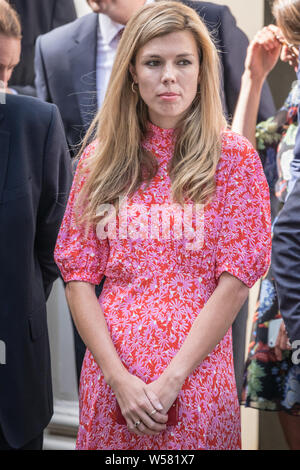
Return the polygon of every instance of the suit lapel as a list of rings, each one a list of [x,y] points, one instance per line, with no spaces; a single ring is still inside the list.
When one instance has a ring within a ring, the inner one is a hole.
[[[74,93],[77,100],[82,122],[86,132],[89,126],[97,111],[97,94],[96,71],[97,40],[98,22],[98,15],[94,14],[89,14],[86,18],[78,34],[73,36],[73,43],[71,47],[68,51],[73,82]]]

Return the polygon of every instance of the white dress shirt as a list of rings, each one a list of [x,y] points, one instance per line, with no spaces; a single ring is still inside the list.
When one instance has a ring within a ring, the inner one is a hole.
[[[98,109],[102,106],[109,81],[118,45],[119,41],[118,32],[125,27],[124,26],[113,21],[105,14],[99,14],[99,24],[98,29],[97,50],[96,73]],[[156,0],[147,0],[144,4],[150,4]]]

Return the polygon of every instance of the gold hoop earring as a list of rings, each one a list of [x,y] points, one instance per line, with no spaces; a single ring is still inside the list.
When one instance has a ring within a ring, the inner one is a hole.
[[[138,85],[133,81],[131,85],[132,92],[135,94],[137,93],[135,87],[135,85]]]

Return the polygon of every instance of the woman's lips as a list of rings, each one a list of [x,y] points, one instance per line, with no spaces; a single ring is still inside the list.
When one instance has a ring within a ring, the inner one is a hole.
[[[174,93],[163,93],[159,95],[160,99],[161,99],[165,101],[176,101],[176,100],[179,96],[178,94]]]

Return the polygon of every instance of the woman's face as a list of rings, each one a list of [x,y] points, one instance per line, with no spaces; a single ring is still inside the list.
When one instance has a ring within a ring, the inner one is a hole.
[[[0,80],[2,83],[2,87],[7,88],[9,80],[15,67],[18,63],[20,59],[21,49],[21,41],[18,39],[12,37],[8,37],[0,33]]]
[[[199,82],[200,67],[198,50],[196,42],[191,32],[187,31],[169,33],[164,36],[155,38],[150,41],[138,51],[135,66],[130,67],[131,72],[134,82],[138,84],[138,89],[142,99],[148,107],[149,117],[152,123],[163,128],[174,128],[190,107],[196,95]]]
[[[277,34],[277,38],[282,46],[281,52],[280,54],[280,58],[283,62],[287,62],[297,73],[299,61],[299,47],[289,43],[293,42],[288,36],[287,32],[283,26],[277,20],[277,27],[272,25],[272,30]]]

